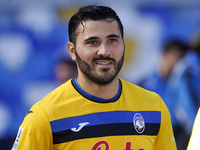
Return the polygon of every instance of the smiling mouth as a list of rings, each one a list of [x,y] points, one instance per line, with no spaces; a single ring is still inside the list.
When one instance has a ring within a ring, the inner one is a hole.
[[[112,63],[113,62],[96,62],[96,64],[101,65],[108,65]]]

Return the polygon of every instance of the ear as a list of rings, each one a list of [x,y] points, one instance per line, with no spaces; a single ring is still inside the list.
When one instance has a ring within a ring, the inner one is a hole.
[[[75,49],[75,45],[71,42],[68,42],[67,44],[67,48],[70,55],[72,59],[72,60],[76,61]]]

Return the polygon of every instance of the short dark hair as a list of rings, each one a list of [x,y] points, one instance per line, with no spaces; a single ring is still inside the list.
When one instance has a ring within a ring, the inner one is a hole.
[[[166,53],[174,50],[175,49],[183,53],[186,53],[189,49],[189,45],[185,42],[179,39],[172,39],[168,41],[167,41],[164,46],[164,52]]]
[[[120,32],[121,32],[122,37],[122,39],[124,35],[123,26],[120,19],[119,18],[115,11],[109,7],[104,6],[100,6],[88,5],[90,6],[85,6],[80,8],[77,13],[72,16],[69,22],[68,27],[69,40],[74,44],[76,44],[76,39],[78,34],[77,29],[80,24],[84,25],[83,24],[82,21],[92,20],[94,21],[105,20],[109,22],[111,22],[107,19],[112,19],[111,21],[116,20],[118,24]]]

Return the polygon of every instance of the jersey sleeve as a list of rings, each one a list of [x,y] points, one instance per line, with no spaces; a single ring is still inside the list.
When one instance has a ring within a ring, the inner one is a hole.
[[[51,128],[48,120],[46,116],[40,107],[36,105],[34,105],[27,114],[23,122],[20,127],[15,141],[13,145],[12,150],[36,150],[52,150],[53,148],[53,141],[51,132]]]
[[[200,149],[200,127],[199,129],[200,125],[200,109],[199,107],[198,113],[197,113],[193,127],[192,133],[190,139],[187,149],[188,150]]]
[[[172,127],[170,115],[167,107],[162,99],[160,97],[161,105],[161,121],[159,133],[158,132],[156,143],[155,141],[155,146],[154,150],[177,150],[176,144],[173,132],[173,128]]]

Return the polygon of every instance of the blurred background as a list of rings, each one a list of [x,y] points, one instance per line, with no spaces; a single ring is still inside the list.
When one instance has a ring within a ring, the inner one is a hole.
[[[40,100],[46,95],[58,86],[67,80],[77,75],[76,66],[71,60],[68,54],[66,47],[68,40],[68,19],[77,11],[80,6],[87,5],[102,5],[109,6],[117,12],[122,21],[125,31],[125,41],[126,47],[124,64],[120,76],[126,80],[150,90],[157,92],[164,100],[170,111],[177,144],[179,150],[185,150],[191,133],[193,123],[197,110],[200,105],[200,49],[200,35],[200,0],[128,0],[124,1],[118,0],[47,0],[42,1],[36,0],[32,1],[22,0],[0,0],[0,150],[7,150],[11,148],[17,134],[18,129],[26,114],[34,103]]]

